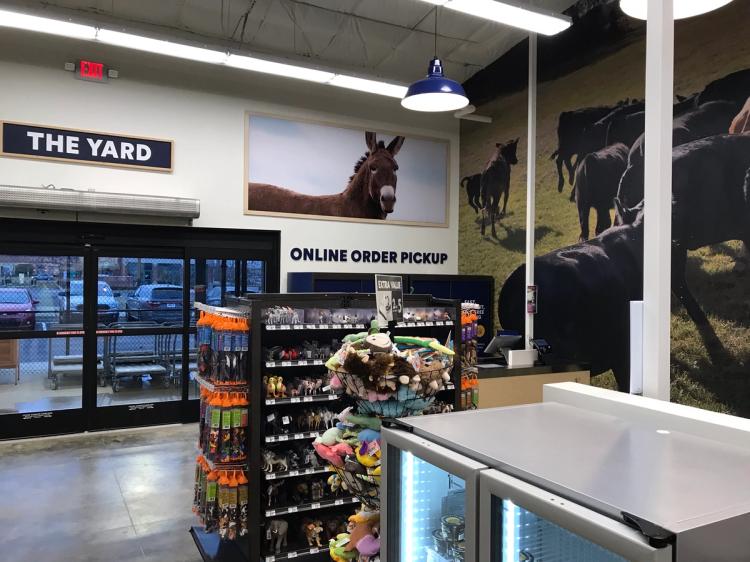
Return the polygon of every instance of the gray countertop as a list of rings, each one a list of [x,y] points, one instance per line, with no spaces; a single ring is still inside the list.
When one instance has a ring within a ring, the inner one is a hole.
[[[677,533],[750,511],[750,450],[719,443],[684,433],[657,431],[661,428],[640,426],[616,417],[555,403],[543,403],[530,405],[405,418],[399,421],[413,428],[414,433],[462,454],[593,509],[617,518],[625,511]]]
[[[509,377],[555,373],[573,372],[578,371],[586,371],[590,370],[590,366],[586,364],[568,363],[556,363],[552,365],[537,365],[530,367],[521,367],[511,368],[506,365],[497,363],[481,363],[477,365],[478,373],[478,378],[485,379],[503,377]]]

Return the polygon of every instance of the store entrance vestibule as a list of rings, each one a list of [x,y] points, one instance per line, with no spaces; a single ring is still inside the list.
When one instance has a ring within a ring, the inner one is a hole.
[[[0,439],[196,420],[198,415],[195,352],[196,342],[194,302],[223,306],[227,296],[279,291],[279,239],[278,232],[116,225],[0,219]]]

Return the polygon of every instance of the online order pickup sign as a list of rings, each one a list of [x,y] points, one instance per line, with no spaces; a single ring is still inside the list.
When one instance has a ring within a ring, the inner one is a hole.
[[[386,327],[390,321],[394,321],[398,322],[403,320],[403,285],[402,276],[375,274],[377,316],[378,320],[378,325],[382,328]]]

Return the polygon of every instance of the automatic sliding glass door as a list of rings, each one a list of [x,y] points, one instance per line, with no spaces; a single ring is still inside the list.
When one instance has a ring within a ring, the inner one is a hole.
[[[83,299],[84,255],[62,248],[31,253],[28,247],[25,254],[0,254],[0,439],[84,430],[84,420],[82,407],[83,385]]]
[[[97,381],[92,427],[131,426],[181,420],[185,370],[190,368],[183,362],[183,342],[186,331],[186,315],[192,307],[193,296],[184,289],[184,258],[179,251],[144,249],[115,251],[111,248],[94,248],[96,278],[95,310],[90,314],[96,317],[96,326],[87,326],[87,333],[95,338],[96,359],[92,352],[88,364]]]

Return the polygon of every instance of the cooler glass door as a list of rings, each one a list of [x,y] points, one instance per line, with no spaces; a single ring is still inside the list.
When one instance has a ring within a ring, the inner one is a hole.
[[[383,470],[385,475],[381,489],[381,528],[385,530],[381,552],[385,553],[387,562],[477,562],[476,551],[477,528],[476,523],[478,476],[485,466],[424,439],[405,432],[383,429],[382,436],[384,451]]]
[[[593,511],[496,470],[486,470],[480,476],[480,512],[479,551],[481,561],[494,562],[667,562],[672,561],[672,547],[652,548],[642,534],[621,522]]]

